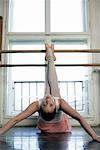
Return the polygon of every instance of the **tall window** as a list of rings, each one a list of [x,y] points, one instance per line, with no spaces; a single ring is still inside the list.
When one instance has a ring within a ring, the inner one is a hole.
[[[45,54],[43,53],[38,53],[38,49],[45,49],[45,42],[53,43],[56,49],[60,50],[73,49],[85,49],[89,47],[88,36],[87,4],[88,0],[75,0],[75,2],[72,0],[13,0],[9,0],[7,7],[8,15],[6,16],[8,19],[6,31],[6,41],[7,49],[14,50],[37,50],[37,53],[18,53],[10,54],[6,56],[7,60],[7,63],[14,64],[41,64],[41,67],[37,66],[33,67],[13,67],[7,69],[7,81],[8,85],[7,92],[8,93],[7,99],[6,114],[11,116],[16,114],[23,110],[33,101],[40,98],[44,95],[45,68],[45,60],[44,62]],[[88,84],[88,77],[89,69],[84,67],[71,67],[66,64],[73,64],[88,63],[91,56],[84,53],[71,53],[59,52],[55,54],[57,59],[55,64],[59,66],[56,67],[59,83],[60,91],[63,98],[70,103],[71,106],[81,113],[88,114],[89,112],[89,107]]]
[[[9,3],[9,32],[45,32],[45,0],[20,0],[22,1],[18,0],[10,0]]]
[[[70,0],[71,1],[67,0],[53,0],[53,1],[51,0],[51,5],[50,9],[51,13],[50,12],[51,18],[50,17],[51,21],[51,32],[85,32],[86,30],[86,18],[85,14],[86,16],[85,4],[85,0],[74,0],[76,1]]]
[[[45,28],[49,30],[51,31],[49,32],[86,32],[86,28],[87,24],[86,19],[87,21],[86,7],[86,0],[74,0],[76,1],[70,0],[29,0],[31,1],[25,0],[9,0],[9,31],[12,32],[45,32]],[[49,23],[51,24],[47,25],[49,21]],[[46,21],[46,25],[45,23]]]

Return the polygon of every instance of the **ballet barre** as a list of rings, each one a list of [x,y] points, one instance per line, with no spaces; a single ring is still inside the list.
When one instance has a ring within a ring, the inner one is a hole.
[[[77,50],[79,49],[74,50],[70,50],[66,49],[68,50],[61,49],[63,50],[60,49],[58,50],[54,50],[54,52],[59,52],[63,53],[61,52],[65,53],[63,52],[68,53],[100,53],[100,49],[83,49],[79,50],[81,49]],[[43,53],[47,51],[45,50],[0,50],[0,54],[3,54],[7,53],[5,54],[10,53],[41,53],[42,52]]]
[[[67,50],[61,49],[63,50],[59,49],[61,50],[54,50],[54,52],[59,52],[63,53],[61,52],[70,53],[100,53],[100,49],[75,49],[77,50],[73,49],[75,50],[71,49],[69,50],[68,48]],[[0,54],[6,54],[21,53],[42,53],[40,52],[44,53],[47,51],[45,50],[0,50]],[[2,64],[1,62],[0,67],[42,67],[48,65],[46,64]],[[100,67],[100,64],[98,63],[89,63],[85,64],[56,64],[54,65],[58,67],[62,66],[61,67],[65,66],[70,67],[82,67],[80,66],[87,67]]]
[[[45,66],[46,68],[47,64],[0,64],[0,67],[41,67]],[[93,63],[89,64],[90,63],[86,64],[55,64],[56,67],[66,67],[64,66],[69,67],[83,67],[81,66],[86,67],[99,67],[100,65],[99,63],[91,64]]]

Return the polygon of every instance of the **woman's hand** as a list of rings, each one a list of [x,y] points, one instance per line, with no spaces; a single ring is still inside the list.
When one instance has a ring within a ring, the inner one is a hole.
[[[79,122],[81,125],[85,130],[92,138],[94,141],[100,142],[100,136],[98,136],[92,128],[81,115],[77,112],[70,106],[68,104],[65,100],[61,99],[60,102],[60,106],[61,108],[64,112],[72,117],[78,121],[79,121]]]
[[[100,136],[96,135],[97,136],[93,137],[93,140],[99,142],[100,142]]]

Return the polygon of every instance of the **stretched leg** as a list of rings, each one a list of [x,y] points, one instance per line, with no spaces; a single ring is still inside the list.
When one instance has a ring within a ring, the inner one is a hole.
[[[48,67],[46,67],[46,72],[45,85],[45,95],[50,95],[50,89],[48,79]]]
[[[51,45],[52,46],[46,45],[46,56],[48,63],[46,69],[46,83],[45,94],[50,94],[57,97],[61,97],[60,94],[58,86],[58,81],[55,67],[54,62],[55,58],[54,53],[54,47],[55,46]]]

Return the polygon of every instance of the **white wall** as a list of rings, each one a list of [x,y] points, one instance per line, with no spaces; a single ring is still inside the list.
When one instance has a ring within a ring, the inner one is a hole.
[[[92,2],[90,15],[91,15],[91,31],[90,31],[92,36],[91,37],[91,48],[100,49],[100,0],[89,0]],[[95,120],[96,124],[100,124],[100,67],[94,67],[93,80],[93,100],[94,108],[93,112],[95,112],[94,115]],[[93,55],[93,59],[94,63],[100,63],[100,53],[95,54]]]
[[[3,16],[3,2],[6,0],[0,0],[0,16]]]

